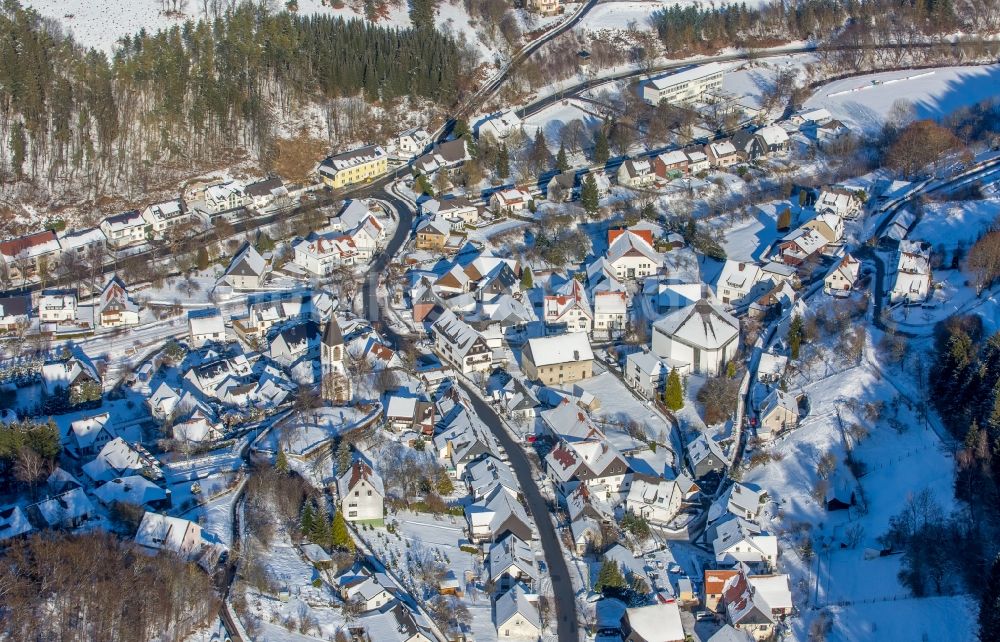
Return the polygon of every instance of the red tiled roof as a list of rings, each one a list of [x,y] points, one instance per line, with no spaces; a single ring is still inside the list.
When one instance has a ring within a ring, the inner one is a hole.
[[[41,245],[56,240],[56,236],[54,232],[49,229],[44,231],[0,242],[0,254],[13,257],[30,248]]]

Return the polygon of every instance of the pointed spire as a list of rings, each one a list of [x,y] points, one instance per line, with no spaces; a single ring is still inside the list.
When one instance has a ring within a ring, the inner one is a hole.
[[[331,319],[328,321],[323,334],[323,344],[330,347],[343,345],[344,343],[343,334],[335,316],[331,316]]]

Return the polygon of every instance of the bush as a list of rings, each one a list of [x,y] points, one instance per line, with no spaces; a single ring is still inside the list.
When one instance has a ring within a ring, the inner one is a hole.
[[[697,394],[697,400],[704,405],[704,421],[710,425],[723,422],[735,413],[738,407],[740,381],[736,379],[730,379],[724,376],[717,376],[707,380]]]

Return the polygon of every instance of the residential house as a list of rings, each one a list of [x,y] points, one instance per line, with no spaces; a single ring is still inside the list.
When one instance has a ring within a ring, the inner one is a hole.
[[[450,310],[445,310],[434,322],[431,327],[436,350],[445,362],[456,368],[463,374],[470,374],[476,372],[488,372],[493,368],[492,352],[482,335],[458,317]]]
[[[436,144],[432,150],[416,159],[413,164],[413,168],[417,173],[428,175],[440,170],[460,165],[470,158],[464,138],[459,138],[447,142]]]
[[[93,493],[104,506],[111,508],[117,503],[129,504],[136,506],[155,508],[170,508],[169,492],[146,478],[136,475],[126,477],[113,479],[96,488]]]
[[[203,543],[202,530],[200,526],[194,522],[180,518],[146,511],[134,539],[138,545],[154,551],[167,550],[189,560],[196,558],[200,554]]]
[[[95,257],[103,257],[107,241],[106,237],[103,231],[99,227],[80,230],[66,231],[58,234],[58,240],[60,251],[60,260],[65,264],[72,257],[77,261],[68,264],[72,266],[86,262]]]
[[[40,296],[38,305],[39,313],[39,320],[43,323],[74,323],[77,319],[78,307],[77,294],[76,290],[64,289],[60,290],[50,289],[43,290]]]
[[[719,374],[736,353],[740,331],[739,321],[727,312],[716,302],[703,298],[697,302],[663,317],[653,324],[652,348],[654,353],[673,362],[690,364],[692,373],[711,375]]]
[[[476,127],[476,133],[477,137],[482,138],[487,136],[491,137],[496,141],[501,141],[516,131],[520,130],[522,125],[522,121],[517,115],[514,109],[508,109],[489,115],[478,123]]]
[[[644,397],[651,400],[659,398],[671,368],[667,363],[653,353],[645,351],[629,353],[626,358],[624,377],[626,382]]]
[[[713,439],[708,438],[705,434],[701,434],[688,444],[686,454],[692,472],[696,479],[700,479],[712,473],[723,473],[727,466],[727,459],[720,445]]]
[[[146,235],[156,239],[162,239],[166,237],[169,231],[188,224],[192,221],[192,215],[185,206],[183,201],[176,199],[150,205],[143,209],[141,215],[146,227]]]
[[[657,176],[664,179],[669,178],[674,178],[686,174],[691,161],[686,153],[681,150],[673,150],[656,156],[653,161],[654,171]]]
[[[518,213],[530,208],[532,201],[532,195],[527,191],[520,188],[505,188],[492,193],[489,200],[489,206],[492,211],[500,213]]]
[[[82,466],[82,470],[93,482],[103,482],[119,477],[128,476],[134,474],[141,474],[149,469],[149,463],[140,452],[131,446],[120,437],[116,437],[105,443],[93,460]]]
[[[24,236],[0,242],[0,254],[7,267],[7,272],[10,279],[24,281],[33,277],[42,272],[51,272],[55,267],[55,261],[60,250],[59,242],[54,232],[46,230]]]
[[[543,319],[548,331],[585,332],[592,332],[594,317],[584,286],[578,281],[574,279],[569,281],[556,293],[552,295],[545,296],[543,300]]]
[[[756,429],[758,438],[764,441],[768,441],[785,430],[795,428],[798,424],[798,402],[794,395],[775,388],[764,400],[759,411],[759,423]]]
[[[901,302],[905,304],[922,303],[929,296],[932,277],[932,273],[930,265],[930,247],[927,243],[905,240],[899,242],[897,268],[892,289],[890,293],[890,301],[894,303]]]
[[[433,403],[413,397],[394,395],[388,396],[384,412],[387,427],[397,432],[410,431],[429,436],[433,434],[435,419],[435,407]]]
[[[226,328],[222,314],[217,308],[188,312],[189,338],[192,346],[197,348],[214,341],[221,342],[226,340]]]
[[[471,496],[475,500],[480,500],[492,495],[496,488],[502,488],[515,498],[519,497],[521,493],[520,486],[508,464],[500,460],[492,454],[488,453],[465,467],[464,480]]]
[[[49,396],[56,396],[67,393],[70,399],[80,396],[89,397],[87,389],[92,389],[96,392],[101,392],[102,380],[97,370],[85,355],[77,354],[63,360],[55,360],[45,363],[42,367],[42,381],[44,393]]]
[[[285,326],[271,337],[269,341],[269,355],[271,359],[282,366],[289,367],[305,356],[307,359],[310,354],[315,355],[320,342],[319,325],[311,321]]]
[[[244,192],[246,197],[249,201],[248,205],[254,209],[260,211],[273,205],[288,195],[288,191],[285,187],[281,179],[277,177],[272,177],[267,179],[247,184]]]
[[[759,382],[769,385],[773,385],[779,382],[784,376],[788,361],[788,357],[784,355],[780,355],[769,352],[765,352],[760,355],[758,363],[757,377]]]
[[[435,218],[422,220],[418,225],[415,232],[416,237],[415,244],[416,249],[436,252],[440,252],[444,250],[446,243],[451,233],[451,226],[446,220]]]
[[[366,612],[381,608],[396,599],[396,584],[384,573],[375,573],[358,577],[341,585],[341,597],[347,601],[353,601],[359,603],[361,610]]]
[[[754,287],[764,279],[760,266],[754,263],[727,259],[720,274],[717,284],[717,292],[722,303],[735,307],[747,302],[752,293],[759,293],[759,288]]]
[[[394,138],[393,142],[401,157],[410,158],[422,152],[430,141],[430,136],[427,131],[416,126],[401,133]]]
[[[293,246],[295,264],[318,276],[330,276],[337,267],[354,265],[363,262],[362,254],[353,239],[345,235],[320,235],[312,234],[307,238],[302,240]]]
[[[758,137],[748,129],[742,129],[734,134],[729,141],[735,148],[742,159],[751,162],[763,157],[767,154],[767,149],[762,139]]]
[[[479,543],[490,541],[498,541],[510,533],[525,541],[533,539],[533,531],[525,509],[518,500],[503,488],[497,487],[486,497],[467,506],[465,510],[471,541]]]
[[[337,189],[350,185],[369,181],[387,171],[388,155],[383,148],[377,145],[369,145],[346,152],[328,157],[319,166],[318,173],[322,181],[328,186]]]
[[[494,604],[494,621],[499,639],[522,638],[538,639],[541,633],[541,621],[536,604],[537,596],[529,599],[527,592],[521,585],[515,584],[512,588],[496,598]]]
[[[92,503],[82,488],[78,487],[71,490],[50,497],[27,507],[26,512],[30,520],[40,526],[51,528],[77,528],[90,519],[95,515],[95,509]]]
[[[731,141],[726,140],[706,144],[704,152],[711,168],[726,168],[741,162],[741,157],[737,149]]]
[[[608,248],[605,258],[619,280],[642,279],[657,273],[662,266],[663,258],[653,247],[654,240],[652,230],[648,229],[608,230]]]
[[[845,219],[855,219],[862,210],[863,202],[860,191],[834,185],[825,187],[820,192],[815,205],[816,213],[831,213]]]
[[[31,532],[33,528],[25,512],[19,505],[0,507],[0,543],[5,543],[13,539]]]
[[[687,172],[692,175],[699,174],[710,169],[711,164],[705,152],[703,147],[697,146],[686,148],[683,150],[688,160]]]
[[[249,242],[244,242],[229,264],[221,280],[227,283],[236,290],[256,290],[262,287],[268,272],[268,263]]]
[[[828,275],[824,278],[824,293],[836,296],[847,296],[854,288],[858,280],[860,272],[860,261],[854,258],[851,254],[847,254]]]
[[[117,275],[113,275],[101,292],[94,307],[94,316],[96,324],[106,328],[124,327],[138,325],[139,321],[139,306],[131,298],[124,283]]]
[[[683,642],[687,639],[682,622],[678,603],[674,599],[661,603],[631,608],[627,608],[622,623],[622,634],[625,642]]]
[[[768,125],[757,130],[754,135],[760,143],[763,149],[765,154],[769,154],[787,151],[790,145],[790,140],[786,131],[778,125]]]
[[[804,226],[794,230],[779,241],[776,260],[793,267],[798,267],[811,258],[824,252],[829,244],[828,238],[814,229]]]
[[[556,15],[563,12],[562,0],[529,0],[528,5],[529,10],[536,13],[547,16]]]
[[[384,517],[384,507],[385,491],[382,478],[376,473],[368,463],[360,459],[355,459],[348,471],[339,477],[337,483],[338,493],[340,497],[340,508],[344,513],[345,520],[353,522],[380,522]]]
[[[228,211],[244,207],[248,201],[243,184],[234,181],[230,181],[209,187],[205,191],[204,199],[206,206],[210,212],[219,213]]]
[[[529,339],[522,353],[522,365],[526,378],[548,385],[572,383],[593,376],[593,363],[594,357],[587,334],[583,332],[574,332],[566,334]]]
[[[557,174],[550,179],[546,186],[546,196],[548,200],[555,202],[570,202],[574,199],[578,185],[576,172],[571,170]]]
[[[748,576],[741,571],[726,581],[723,593],[726,619],[734,628],[750,635],[755,640],[762,642],[769,639],[773,636],[777,622],[791,611],[791,597],[787,575],[761,576]]]
[[[651,105],[657,105],[663,102],[675,105],[684,105],[701,100],[707,95],[717,92],[721,89],[725,68],[723,64],[713,62],[703,65],[695,66],[676,72],[670,72],[654,77],[643,83],[641,90],[642,98]]]
[[[777,538],[763,531],[758,525],[738,517],[733,517],[717,525],[713,548],[716,560],[720,564],[734,565],[739,563],[770,568],[775,565],[778,554]]]
[[[654,170],[653,162],[647,159],[628,159],[619,166],[617,173],[617,177],[619,185],[632,188],[649,188],[655,183],[657,176]]]
[[[703,578],[704,596],[704,606],[706,610],[717,613],[724,609],[724,605],[723,598],[725,585],[729,579],[737,575],[740,571],[729,569],[705,569]]]
[[[101,222],[100,227],[106,237],[108,247],[114,250],[118,250],[145,243],[147,239],[146,222],[140,210],[131,210],[106,218]]]
[[[25,329],[29,326],[32,310],[31,295],[15,295],[0,298],[0,331],[8,332],[20,329]]]
[[[488,576],[491,583],[503,590],[521,581],[530,586],[538,581],[539,575],[534,552],[529,544],[515,535],[511,534],[501,540],[492,544],[487,555]]]
[[[109,424],[109,413],[106,412],[79,419],[71,422],[69,434],[70,446],[77,456],[93,456],[102,450],[104,446],[116,437]]]
[[[499,458],[500,449],[492,433],[479,417],[469,412],[464,405],[456,404],[457,414],[442,432],[434,436],[433,441],[435,449],[450,475],[456,479],[463,479],[469,466],[483,458],[491,455]],[[439,416],[448,416],[440,407],[438,411]]]
[[[349,628],[352,639],[385,642],[434,642],[437,638],[431,629],[422,619],[418,620],[417,615],[407,606],[399,600],[394,600],[374,611],[368,613],[359,618],[357,624]]]
[[[627,321],[627,296],[625,292],[594,292],[594,335],[606,338],[617,338],[624,334]]]
[[[728,512],[740,518],[752,521],[756,520],[767,499],[768,493],[755,484],[737,482],[731,488],[726,507]]]
[[[839,216],[830,212],[825,212],[817,215],[814,219],[803,224],[802,228],[815,230],[826,240],[829,245],[834,245],[838,244],[842,241],[844,234],[844,226],[843,219]]]
[[[502,409],[507,416],[516,420],[531,421],[537,414],[536,410],[539,405],[539,401],[531,389],[527,387],[520,378],[514,377],[504,387],[501,398]]]
[[[676,481],[636,474],[633,478],[626,500],[626,506],[627,510],[655,525],[665,525],[675,518],[680,511],[682,505],[684,492]]]

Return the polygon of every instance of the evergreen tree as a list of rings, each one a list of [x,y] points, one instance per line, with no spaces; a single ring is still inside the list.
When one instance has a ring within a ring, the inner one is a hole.
[[[539,128],[536,133],[530,154],[529,159],[537,172],[547,167],[550,159],[550,153],[548,147],[542,128]]]
[[[276,458],[275,467],[276,471],[282,474],[287,474],[289,469],[287,458],[285,454],[284,450],[279,450]]]
[[[348,530],[345,519],[341,510],[337,510],[334,516],[330,532],[330,541],[333,548],[339,549],[353,553],[357,548]]]
[[[787,231],[791,226],[791,212],[790,208],[786,207],[780,211],[777,221],[777,231]]]
[[[597,183],[595,177],[591,174],[587,174],[582,183],[581,192],[581,204],[586,213],[591,216],[595,215],[598,211],[599,207],[599,195]]]
[[[522,291],[526,291],[531,289],[534,287],[533,282],[533,275],[530,266],[527,266],[522,273],[521,282],[520,286]]]
[[[605,558],[600,568],[598,578],[593,589],[598,592],[603,593],[609,590],[620,590],[626,588],[626,581],[620,569],[616,563]]]
[[[979,618],[979,642],[1000,642],[1000,557],[997,557],[992,563],[986,585],[980,599]]]
[[[434,191],[426,175],[420,173],[417,177],[414,183],[414,189],[417,193],[433,197],[434,195]]]
[[[602,165],[607,163],[610,157],[610,150],[607,136],[603,128],[599,128],[596,133],[595,137],[594,154],[594,162],[597,164]]]
[[[352,454],[350,445],[346,440],[341,439],[338,445],[336,452],[337,475],[341,476],[347,472],[351,465],[352,461]]]
[[[800,315],[796,314],[791,320],[788,332],[788,340],[790,351],[790,355],[792,359],[798,359],[804,331],[803,321]]]
[[[510,176],[510,165],[509,152],[505,143],[500,148],[497,159],[497,165],[496,169],[498,177],[501,179],[505,179]]]
[[[315,515],[312,504],[312,501],[307,499],[304,503],[301,513],[300,520],[300,529],[303,534],[307,536],[314,528]]]
[[[209,267],[210,263],[209,256],[207,250],[205,246],[201,246],[198,250],[196,256],[196,265],[199,270],[204,271]]]
[[[651,203],[646,203],[642,208],[640,212],[641,218],[645,220],[652,221],[656,219],[656,211],[655,206]]]
[[[556,169],[560,172],[564,172],[568,171],[570,167],[564,145],[561,143],[557,154],[556,161]]]
[[[667,378],[664,397],[664,402],[667,408],[673,411],[677,411],[683,408],[684,404],[683,388],[681,380],[676,368],[672,368]]]
[[[419,30],[433,30],[436,11],[436,4],[435,0],[410,0],[410,8],[409,15],[412,25]]]
[[[450,477],[445,469],[442,468],[438,470],[435,482],[435,490],[438,495],[445,496],[450,495],[454,490],[454,484]]]
[[[325,502],[321,497],[317,510],[314,511],[311,523],[311,527],[307,535],[311,541],[325,548],[331,548],[331,525]]]

